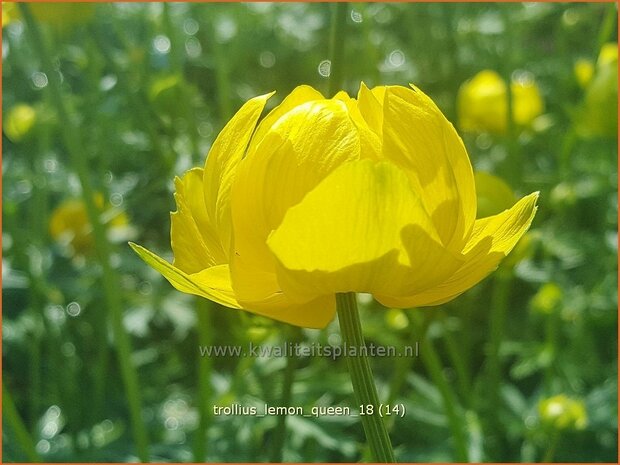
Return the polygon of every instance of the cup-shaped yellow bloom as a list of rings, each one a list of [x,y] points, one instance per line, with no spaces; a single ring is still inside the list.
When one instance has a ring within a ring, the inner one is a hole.
[[[420,89],[392,86],[369,89],[362,84],[355,100],[342,91],[330,100],[308,86],[299,86],[257,124],[269,95],[253,98],[242,107],[221,132],[209,152],[204,168],[194,168],[176,180],[177,211],[172,214],[171,239],[175,263],[171,264],[138,245],[131,244],[141,257],[170,281],[178,290],[207,298],[232,308],[240,308],[299,326],[320,328],[334,317],[336,292],[369,292],[384,305],[396,308],[442,304],[463,293],[495,269],[529,227],[536,210],[537,193],[531,194],[497,215],[476,220],[476,193],[472,169],[464,145],[455,130],[431,100]]]
[[[458,107],[459,125],[462,130],[474,132],[488,132],[500,134],[505,134],[508,127],[508,108],[507,85],[500,75],[494,71],[484,70],[475,75],[471,80],[465,82],[460,88],[457,101]],[[513,80],[511,85],[513,112],[513,121],[517,127],[528,127],[535,118],[542,114],[544,106],[542,98],[538,87],[534,81],[529,79]]]

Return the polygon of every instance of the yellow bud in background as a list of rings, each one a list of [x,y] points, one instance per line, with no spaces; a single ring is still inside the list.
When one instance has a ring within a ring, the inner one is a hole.
[[[574,67],[574,71],[577,81],[582,88],[585,88],[591,81],[594,74],[594,67],[593,63],[589,60],[585,59],[580,59],[576,61]]]
[[[497,72],[489,70],[483,70],[468,81],[462,84],[457,97],[459,124],[464,131],[475,132],[488,132],[505,135],[508,125],[507,117],[508,113],[507,84]],[[511,89],[513,101],[513,119],[516,126],[523,127],[529,126],[535,118],[542,114],[544,106],[539,89],[534,80],[525,75],[511,82]]]
[[[58,205],[52,212],[49,223],[49,231],[53,240],[67,249],[70,255],[87,255],[93,250],[94,240],[92,233],[92,226],[89,220],[85,204],[82,199],[69,199]],[[126,240],[129,235],[129,220],[124,211],[115,211],[110,204],[104,205],[104,200],[101,194],[97,193],[94,198],[97,208],[103,209],[102,220],[108,228],[107,232],[110,238],[115,238],[120,241]]]
[[[618,56],[616,43],[608,43],[603,46],[599,54],[594,75],[586,87],[584,99],[576,114],[576,125],[579,135],[583,137],[613,137],[617,136],[618,116]]]
[[[409,326],[409,321],[403,310],[397,309],[389,309],[385,315],[385,319],[388,326],[393,329],[398,330],[403,330]]]
[[[540,91],[535,81],[531,78],[529,74],[526,74],[513,81],[511,85],[513,100],[513,118],[516,125],[523,127],[529,126],[535,119],[543,113],[544,109],[544,105]]]
[[[3,129],[6,135],[11,141],[16,143],[22,140],[30,133],[36,122],[37,116],[35,109],[29,105],[25,104],[18,104],[10,109],[4,119]]]
[[[563,296],[562,289],[555,283],[546,283],[539,289],[530,302],[531,307],[533,311],[544,314],[550,314],[554,312],[562,302]]]
[[[18,11],[15,4],[7,2],[2,2],[2,27],[5,27],[13,21],[17,20],[18,16]]]
[[[477,218],[483,218],[497,214],[511,207],[515,203],[517,199],[513,191],[507,183],[502,179],[496,176],[486,172],[476,172],[474,175],[478,205],[477,212]]]
[[[588,422],[586,410],[583,401],[570,398],[564,394],[560,394],[540,401],[538,405],[538,409],[541,421],[546,426],[559,430],[581,430],[585,428]]]
[[[618,58],[618,45],[615,43],[607,43],[602,46],[597,62],[597,67],[604,67],[617,64]]]
[[[252,343],[257,344],[263,343],[269,335],[270,331],[269,327],[261,326],[254,325],[249,327],[246,334],[248,338]]]

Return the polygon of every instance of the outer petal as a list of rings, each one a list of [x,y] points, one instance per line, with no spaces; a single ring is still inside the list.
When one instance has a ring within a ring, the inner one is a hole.
[[[282,102],[271,111],[267,115],[259,124],[253,139],[253,143],[256,144],[262,140],[266,134],[279,118],[297,106],[307,102],[318,100],[324,100],[325,98],[321,93],[310,86],[306,85],[299,85],[291,93],[286,96]]]
[[[470,234],[476,215],[476,196],[472,168],[463,143],[453,127],[446,119],[430,98],[416,88],[412,89],[396,86],[386,88],[383,104],[384,115],[383,126],[383,153],[385,158],[392,160],[408,172],[426,207],[433,220],[443,244],[454,251],[460,251]]]
[[[361,158],[367,158],[375,160],[379,160],[381,155],[381,150],[382,144],[381,139],[377,133],[370,127],[368,122],[363,117],[359,107],[358,101],[352,98],[345,91],[339,91],[332,99],[339,100],[346,104],[349,114],[357,129],[359,134],[361,147]]]
[[[269,236],[268,245],[279,261],[278,278],[286,294],[296,296],[301,300],[310,296],[354,291],[393,295],[401,295],[441,283],[459,267],[462,261],[444,249],[432,223],[415,192],[411,188],[407,175],[392,163],[364,160],[343,164],[306,196],[301,203],[289,209],[281,225]]]
[[[228,265],[221,265],[209,268],[197,273],[188,274],[172,265],[160,257],[146,249],[136,244],[130,242],[129,244],[136,253],[150,266],[160,273],[179,291],[203,297],[228,307],[235,308],[241,308],[235,298],[231,288],[228,269]]]
[[[329,322],[333,320],[336,310],[335,295],[325,296],[300,304],[294,304],[281,294],[279,300],[274,300],[272,305],[267,307],[263,306],[258,307],[250,305],[247,310],[253,313],[257,314],[290,324],[301,327],[321,329],[325,327]]]
[[[286,303],[282,301],[281,290],[277,282],[273,257],[266,245],[266,238],[280,223],[287,210],[297,203],[332,171],[345,161],[359,158],[360,143],[357,131],[349,116],[345,105],[341,102],[330,100],[308,102],[297,106],[280,118],[271,128],[260,143],[252,148],[240,166],[232,193],[232,211],[235,237],[234,242],[235,253],[231,263],[233,286],[240,301],[249,306],[267,308]]]
[[[472,235],[465,248],[464,252],[466,261],[455,274],[439,286],[422,293],[406,298],[395,298],[387,296],[376,296],[383,305],[404,308],[416,306],[438,305],[453,299],[476,284],[497,268],[500,262],[514,247],[530,226],[537,208],[536,203],[538,196],[537,192],[523,198],[510,209],[497,215],[482,219],[476,221]]]
[[[381,102],[362,81],[358,94],[358,105],[361,113],[371,129],[380,137],[382,138],[383,130],[383,96],[381,96]]]
[[[129,243],[134,251],[150,266],[160,273],[179,291],[203,297],[225,306],[238,309],[242,308],[235,298],[230,281],[230,271],[228,265],[220,265],[209,268],[197,273],[188,274],[177,268],[150,251],[134,243]],[[278,308],[264,309],[255,309],[243,307],[244,310],[301,327],[318,328],[323,328],[333,319],[335,312],[335,296],[328,296],[298,305],[289,305]]]
[[[171,243],[174,254],[174,266],[188,273],[195,273],[218,264],[227,263],[227,254],[222,249],[218,234],[208,220],[204,201],[203,188],[203,168],[194,168],[185,173],[184,177],[175,179],[175,199],[177,206],[177,211],[171,214]]]
[[[204,197],[208,222],[218,234],[223,253],[227,255],[230,249],[231,233],[230,204],[230,191],[235,174],[237,166],[245,154],[251,137],[255,130],[256,124],[271,93],[256,97],[246,102],[227,124],[217,137],[210,151],[205,164],[203,179],[204,183]]]

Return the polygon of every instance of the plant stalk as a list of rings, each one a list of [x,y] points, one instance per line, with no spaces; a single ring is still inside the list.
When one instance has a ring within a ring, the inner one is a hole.
[[[297,366],[298,358],[292,355],[287,357],[286,364],[283,375],[282,389],[280,406],[290,406],[292,397],[292,388],[294,383],[295,373]],[[278,422],[275,429],[270,459],[271,463],[277,463],[282,462],[283,454],[283,448],[285,444],[286,436],[286,415],[280,415],[277,419]],[[296,327],[291,327],[289,333],[291,336],[291,342],[296,343],[301,339],[301,331]]]
[[[432,380],[438,388],[443,400],[446,415],[451,432],[454,445],[455,462],[468,462],[468,453],[466,436],[462,417],[457,410],[456,396],[452,388],[444,376],[441,361],[435,349],[426,332],[421,341],[420,354],[422,361]]]
[[[355,350],[355,355],[349,353],[345,354],[355,397],[357,402],[360,406],[360,414],[365,435],[371,450],[374,461],[384,463],[395,463],[395,460],[391,443],[385,424],[379,414],[380,405],[377,392],[369,362],[365,349],[365,344],[358,312],[355,293],[336,294],[338,318],[343,340],[348,349]],[[363,409],[366,414],[361,414]]]

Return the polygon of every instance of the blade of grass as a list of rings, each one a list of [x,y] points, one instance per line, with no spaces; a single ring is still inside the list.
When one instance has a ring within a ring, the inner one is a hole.
[[[120,285],[110,263],[110,248],[95,200],[95,193],[90,180],[85,149],[80,136],[80,132],[74,125],[69,112],[67,100],[63,94],[59,75],[52,63],[50,51],[43,39],[41,31],[30,10],[29,5],[21,3],[19,7],[28,29],[34,49],[49,80],[49,92],[59,116],[62,139],[69,154],[81,184],[83,199],[92,228],[98,260],[102,269],[103,286],[116,345],[118,358],[127,398],[133,435],[140,460],[144,462],[148,461],[148,439],[146,429],[141,416],[141,396],[136,372],[131,360],[130,340],[124,329],[122,319],[122,304],[119,292]]]
[[[30,462],[42,462],[36,450],[34,442],[27,430],[16,408],[11,395],[7,388],[5,383],[3,383],[2,390],[2,413],[3,418],[14,431],[17,441]]]
[[[342,88],[344,76],[345,55],[344,51],[346,36],[348,3],[345,2],[331,3],[332,12],[330,30],[329,56],[330,64],[330,76],[328,84],[328,97],[332,97]]]
[[[287,406],[291,405],[292,395],[292,390],[298,359],[295,355],[289,355],[286,360],[286,364],[283,375],[281,399],[280,406]],[[283,448],[285,444],[286,434],[286,423],[287,415],[280,415],[277,419],[277,424],[274,433],[274,438],[271,450],[270,461],[276,463],[281,462],[283,457]],[[287,332],[289,336],[289,342],[294,344],[300,342],[302,335],[300,329],[296,327],[290,327]]]
[[[463,419],[458,410],[455,393],[443,374],[443,369],[440,358],[428,336],[428,331],[422,333],[422,324],[415,318],[409,318],[418,328],[418,334],[423,335],[420,346],[420,357],[433,382],[438,389],[442,397],[445,411],[452,437],[454,448],[454,460],[460,462],[468,462],[468,454],[467,443]]]

